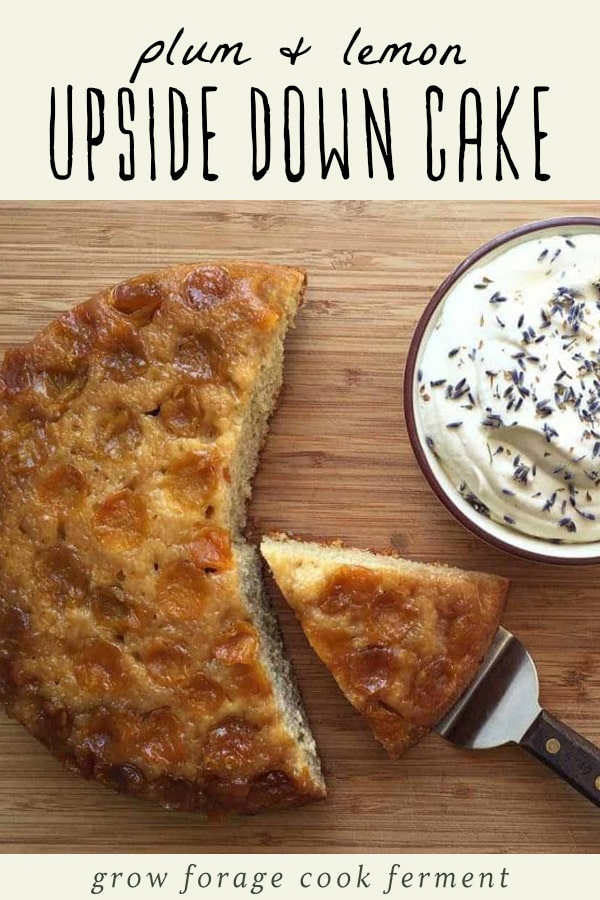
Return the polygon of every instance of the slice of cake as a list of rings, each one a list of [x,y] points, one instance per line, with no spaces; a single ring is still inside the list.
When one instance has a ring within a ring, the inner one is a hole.
[[[241,537],[251,478],[281,382],[284,338],[303,296],[305,277],[299,270],[245,262],[172,267],[119,284],[59,317],[26,346],[7,352],[0,370],[0,694],[9,715],[19,720],[72,770],[126,792],[149,796],[165,806],[190,810],[228,809],[249,811],[304,802],[324,796],[325,789],[313,740],[282,651],[276,625],[263,597],[258,554]]]
[[[498,627],[509,583],[503,578],[436,565],[428,565],[340,546],[303,542],[280,535],[264,538],[260,548],[284,597],[296,613],[312,647],[331,672],[347,699],[364,715],[377,738],[395,759],[431,729],[464,691],[474,675]]]

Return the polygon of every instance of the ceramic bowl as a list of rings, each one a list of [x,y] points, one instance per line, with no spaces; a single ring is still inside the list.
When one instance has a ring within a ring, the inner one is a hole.
[[[514,555],[542,562],[563,564],[600,564],[600,541],[584,543],[561,543],[525,534],[491,519],[476,511],[460,494],[429,447],[420,421],[418,395],[418,374],[423,353],[429,336],[435,327],[446,296],[472,269],[519,243],[554,234],[567,236],[582,233],[600,232],[600,218],[584,217],[560,217],[531,223],[494,238],[469,255],[438,287],[421,316],[413,336],[406,363],[404,382],[404,409],[409,438],[417,461],[431,488],[443,504],[462,525],[489,544]]]

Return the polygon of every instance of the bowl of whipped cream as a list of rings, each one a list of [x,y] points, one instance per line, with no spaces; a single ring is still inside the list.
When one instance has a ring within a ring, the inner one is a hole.
[[[439,499],[463,525],[491,544],[512,553],[548,563],[600,563],[600,218],[567,217],[532,223],[495,238],[466,258],[435,292],[417,326],[408,355],[404,385],[404,407],[410,441],[422,471]]]

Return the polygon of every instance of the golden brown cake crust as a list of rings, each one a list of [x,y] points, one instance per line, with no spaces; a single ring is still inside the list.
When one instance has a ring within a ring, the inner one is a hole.
[[[394,554],[376,555],[335,545],[305,543],[288,539],[283,534],[264,539],[261,549],[286,600],[295,610],[309,641],[351,703],[365,716],[375,735],[395,759],[433,727],[469,685],[497,629],[508,589],[507,579],[440,566],[430,566],[401,560]]]
[[[126,792],[145,794],[172,808],[253,810],[302,802],[322,795],[323,787],[310,772],[306,757],[284,722],[260,650],[262,639],[245,604],[231,528],[231,463],[240,439],[242,419],[261,369],[301,298],[306,277],[298,270],[261,264],[229,262],[172,267],[119,284],[59,317],[26,346],[6,352],[0,372],[0,696],[8,711],[72,769]]]

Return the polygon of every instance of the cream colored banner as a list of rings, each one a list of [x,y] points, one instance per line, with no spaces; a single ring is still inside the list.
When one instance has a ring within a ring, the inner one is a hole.
[[[39,856],[4,856],[2,871],[3,890],[9,896],[39,897],[48,900],[80,900],[88,896],[99,896],[106,900],[127,898],[163,900],[178,900],[183,897],[193,900],[232,900],[253,897],[294,900],[346,900],[352,898],[395,900],[405,897],[432,900],[449,896],[455,898],[499,898],[513,900],[542,896],[547,900],[562,900],[575,890],[579,900],[597,896],[597,860],[591,856],[438,855],[203,855],[98,855]]]
[[[21,2],[4,11],[2,70],[1,198],[271,198],[507,198],[592,199],[597,197],[597,3],[577,0],[557,6],[532,0],[506,0],[501,4],[469,0],[424,0],[420,3],[304,0],[292,5],[273,0],[205,4],[184,0],[161,4],[116,0],[91,5],[74,0]]]

